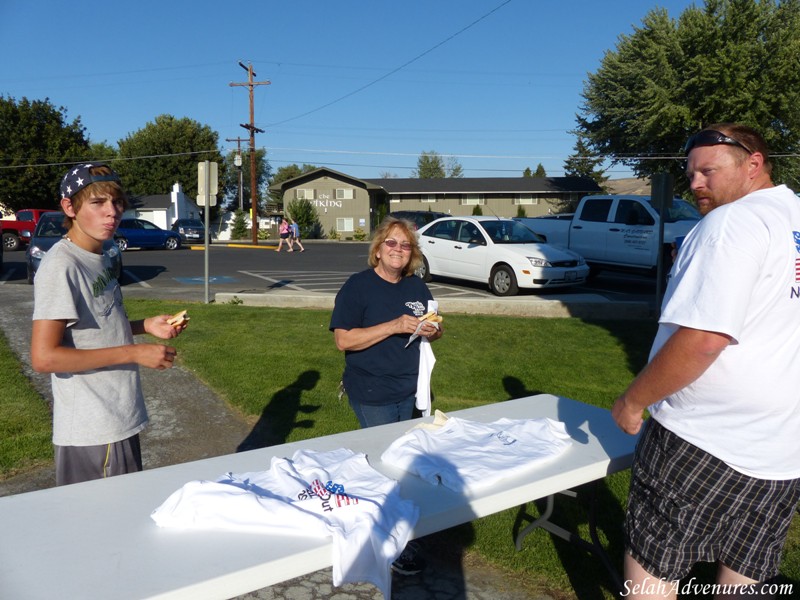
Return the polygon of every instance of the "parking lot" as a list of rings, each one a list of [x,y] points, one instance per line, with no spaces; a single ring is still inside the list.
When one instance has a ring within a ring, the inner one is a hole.
[[[212,244],[207,257],[202,246],[185,247],[178,250],[129,250],[123,253],[123,288],[126,295],[146,295],[153,294],[203,302],[207,281],[211,300],[217,294],[266,294],[280,290],[286,292],[334,295],[352,273],[367,268],[368,243],[336,243],[308,240],[305,252],[275,252],[274,243],[265,243],[256,247],[246,244],[232,245]],[[645,302],[655,306],[655,279],[625,274],[604,273],[584,286],[547,291],[522,291],[517,297],[500,299],[491,294],[487,285],[453,280],[435,279],[429,285],[434,296],[440,300],[457,299],[524,301],[553,300],[571,302],[595,297],[614,302]],[[1,285],[27,285],[24,251],[5,253],[5,267],[0,277]],[[206,276],[206,261],[208,265],[208,280]]]

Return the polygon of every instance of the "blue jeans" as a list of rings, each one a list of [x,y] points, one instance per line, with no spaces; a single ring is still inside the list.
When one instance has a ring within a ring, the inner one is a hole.
[[[401,400],[388,404],[374,405],[361,403],[349,397],[349,402],[362,428],[403,421],[411,419],[415,403],[415,395],[411,395]]]

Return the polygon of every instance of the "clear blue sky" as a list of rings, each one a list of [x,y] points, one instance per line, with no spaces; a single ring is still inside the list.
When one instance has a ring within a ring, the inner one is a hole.
[[[562,175],[564,159],[573,152],[575,119],[587,73],[596,71],[605,51],[614,49],[620,35],[631,33],[650,9],[661,5],[674,18],[694,2],[687,0],[568,0],[557,2],[526,0],[267,0],[240,2],[159,0],[114,1],[0,0],[0,95],[44,99],[66,108],[69,120],[79,116],[90,139],[113,145],[164,113],[193,119],[217,131],[224,151],[237,147],[224,139],[249,136],[239,124],[249,122],[248,89],[228,85],[248,79],[238,62],[252,63],[258,81],[272,82],[255,88],[255,122],[266,133],[257,135],[256,146],[266,148],[273,170],[290,163],[322,165],[362,178],[376,178],[387,172],[409,178],[422,150],[457,156],[467,177],[520,176],[524,168],[542,164],[549,175]],[[629,175],[620,167],[608,173],[613,178]]]

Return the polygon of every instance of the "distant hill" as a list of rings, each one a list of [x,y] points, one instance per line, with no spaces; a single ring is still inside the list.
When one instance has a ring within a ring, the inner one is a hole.
[[[649,177],[645,179],[635,178],[623,178],[605,181],[605,187],[613,194],[625,194],[648,195],[651,193],[651,186]]]

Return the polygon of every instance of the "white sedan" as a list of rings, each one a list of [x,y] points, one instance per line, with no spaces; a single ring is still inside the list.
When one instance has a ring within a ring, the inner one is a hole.
[[[521,223],[508,219],[484,216],[439,218],[417,231],[424,261],[416,274],[428,282],[433,275],[487,283],[493,293],[499,296],[515,295],[519,288],[547,288],[571,286],[585,282],[590,271],[582,256],[572,251],[547,244],[543,238]]]

